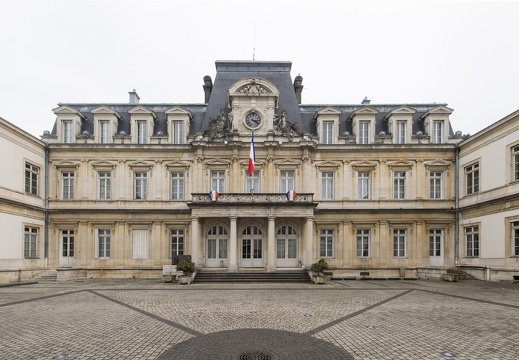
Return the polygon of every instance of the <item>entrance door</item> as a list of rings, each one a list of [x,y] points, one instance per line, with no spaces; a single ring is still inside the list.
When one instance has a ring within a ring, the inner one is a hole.
[[[210,228],[207,234],[207,250],[206,267],[228,267],[228,235],[227,231],[224,227],[220,226],[214,226]]]
[[[444,246],[444,231],[440,229],[430,229],[429,232],[430,261],[430,266],[444,266],[444,254],[443,250]]]
[[[242,250],[241,267],[263,267],[263,246],[262,231],[256,226],[249,226],[244,229],[242,236]]]
[[[60,234],[61,252],[60,250],[59,265],[61,267],[72,267],[73,263],[74,251],[74,230],[61,230]]]
[[[277,250],[277,255],[276,266],[281,268],[286,267],[299,267],[299,262],[297,256],[297,247],[298,239],[297,234],[294,228],[290,226],[282,226],[278,231],[276,236]]]

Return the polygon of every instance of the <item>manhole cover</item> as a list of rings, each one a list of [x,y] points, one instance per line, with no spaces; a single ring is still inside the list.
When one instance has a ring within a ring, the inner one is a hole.
[[[261,351],[249,351],[239,355],[237,359],[240,360],[271,360],[272,358],[273,357],[269,354]]]

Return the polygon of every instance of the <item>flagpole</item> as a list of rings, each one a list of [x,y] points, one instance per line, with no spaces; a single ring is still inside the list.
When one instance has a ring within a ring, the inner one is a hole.
[[[250,149],[249,158],[248,172],[250,180],[250,186],[251,198],[253,201],[254,187],[254,166],[255,159],[254,138],[254,131],[253,129],[252,134]]]

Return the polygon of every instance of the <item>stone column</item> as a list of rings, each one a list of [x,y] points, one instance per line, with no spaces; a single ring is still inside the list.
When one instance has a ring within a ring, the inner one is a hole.
[[[229,261],[228,272],[237,272],[238,267],[237,264],[237,215],[230,215],[230,242],[229,257]]]
[[[304,266],[305,268],[309,268],[313,262],[313,216],[308,216],[306,219],[306,227],[305,231],[306,239],[306,257]]]
[[[276,271],[276,251],[275,228],[275,215],[269,215],[268,220],[268,248],[267,271],[272,272]]]
[[[198,247],[199,241],[199,220],[197,215],[192,215],[191,222],[191,254],[192,260],[197,266],[201,266],[205,264],[200,264],[199,251]]]

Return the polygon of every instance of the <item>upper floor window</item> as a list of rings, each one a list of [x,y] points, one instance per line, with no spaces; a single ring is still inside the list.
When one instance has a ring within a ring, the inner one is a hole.
[[[469,257],[478,257],[479,255],[479,227],[477,226],[468,226],[470,227],[465,227],[465,231],[466,251],[466,256]]]
[[[519,180],[519,146],[516,146],[512,148],[512,155],[513,173],[513,180]]]
[[[512,255],[515,256],[519,256],[519,221],[516,221],[512,222]]]
[[[34,195],[38,195],[39,179],[39,174],[40,168],[34,165],[27,162],[25,164],[25,193],[27,194]]]
[[[172,123],[173,131],[173,143],[176,144],[182,144],[185,142],[184,139],[184,123],[181,121],[175,121]]]
[[[145,144],[147,143],[148,135],[148,130],[147,126],[148,126],[146,121],[137,121],[137,137],[138,135],[137,142],[140,144]]]
[[[37,251],[38,247],[38,234],[39,232],[37,227],[25,226],[24,229],[24,258],[36,258],[38,255]]]
[[[135,175],[135,199],[139,200],[143,200],[147,199],[147,173],[145,172],[136,172]]]
[[[406,125],[407,127],[406,121],[397,121],[396,124],[396,141],[398,144],[402,144],[406,143]]]
[[[357,247],[356,253],[357,257],[369,257],[370,255],[370,230],[368,229],[358,229],[357,231],[356,242],[356,249]]]
[[[405,229],[394,229],[393,232],[393,256],[396,257],[405,257],[406,255],[406,244],[407,230]]]
[[[100,172],[98,173],[99,183],[99,199],[102,200],[107,200],[111,199],[111,172]]]
[[[252,175],[252,177],[248,175],[248,171],[247,170],[244,172],[245,176],[245,187],[244,192],[249,192],[253,191],[257,192],[261,192],[260,183],[260,171],[254,171]]]
[[[397,171],[393,172],[393,198],[396,199],[405,199],[405,188],[406,172],[404,171]]]
[[[333,257],[334,230],[332,229],[321,229],[320,232],[320,257],[325,257],[329,258]]]
[[[174,200],[183,200],[184,198],[184,173],[180,173],[172,172],[171,175],[171,199]]]
[[[369,142],[369,131],[370,123],[365,121],[361,121],[360,123],[359,121],[359,144],[368,144]]]
[[[357,184],[358,188],[357,193],[357,198],[360,200],[366,200],[370,199],[370,172],[358,172],[357,178],[358,176]]]
[[[111,238],[111,230],[109,229],[98,229],[97,232],[97,246],[96,257],[99,258],[110,258]]]
[[[431,199],[442,199],[443,197],[442,185],[443,181],[443,172],[430,172],[429,174],[430,196]]]
[[[184,255],[184,230],[180,229],[173,229],[171,230],[170,231],[170,242],[171,252],[172,256],[175,256]]]
[[[333,172],[323,172],[322,175],[322,199],[325,200],[332,200],[333,198],[333,187],[334,189],[333,178],[334,180]]]
[[[75,173],[73,172],[62,172],[61,176],[62,180],[62,199],[67,200],[73,199],[74,197],[74,185]]]
[[[285,193],[291,190],[294,190],[295,186],[295,172],[292,170],[281,170],[280,173],[280,192]]]
[[[62,124],[63,140],[64,143],[72,143],[73,141],[73,121],[71,120],[63,120]]]
[[[432,138],[432,142],[438,144],[443,142],[443,121],[433,121],[432,127],[433,125],[432,133],[433,131]]]
[[[111,134],[112,136],[110,129],[110,122],[106,120],[103,120],[99,122],[100,132],[100,137],[101,143],[110,143],[111,141]]]
[[[479,163],[476,163],[465,167],[466,193],[467,195],[479,192]]]
[[[334,123],[329,121],[325,121],[322,125],[322,143],[325,144],[332,144],[333,142],[333,129]]]
[[[210,181],[211,191],[216,191],[220,193],[226,192],[225,191],[225,171],[223,170],[214,170],[212,171],[211,172],[211,177]]]

